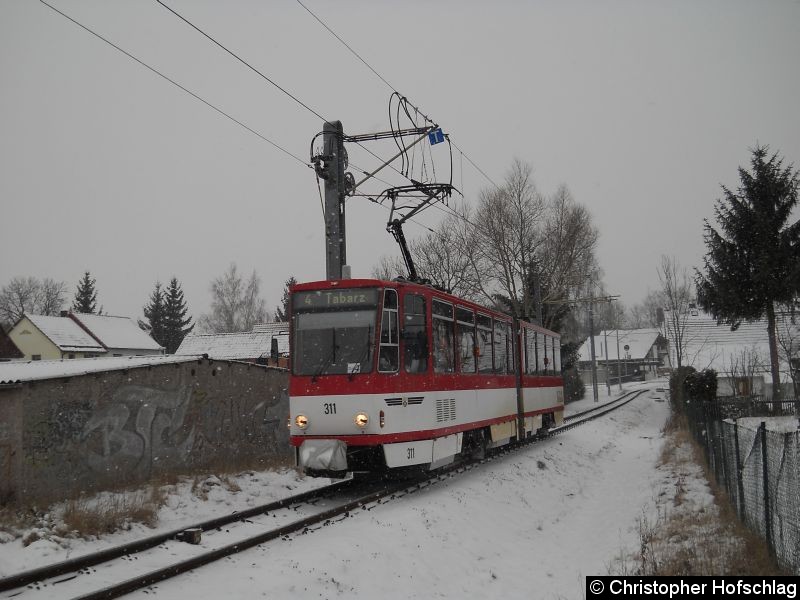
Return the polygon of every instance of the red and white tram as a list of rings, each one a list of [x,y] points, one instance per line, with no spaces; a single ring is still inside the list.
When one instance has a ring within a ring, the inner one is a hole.
[[[296,449],[298,465],[311,475],[340,476],[348,472],[375,472],[406,468],[436,468],[452,462],[459,454],[474,454],[563,420],[563,383],[560,373],[560,342],[557,334],[426,286],[408,282],[355,279],[298,284],[292,288],[290,407],[290,442]]]

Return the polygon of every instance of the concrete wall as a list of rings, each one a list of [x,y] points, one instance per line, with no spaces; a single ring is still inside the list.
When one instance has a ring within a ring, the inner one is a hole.
[[[7,481],[0,472],[0,492],[23,502],[44,501],[92,490],[138,483],[162,476],[251,465],[268,465],[282,460],[290,464],[292,455],[288,442],[288,400],[284,391],[288,383],[287,371],[248,364],[203,360],[101,373],[29,383],[10,389],[0,389],[0,470],[3,466],[3,447],[8,446],[9,461]]]

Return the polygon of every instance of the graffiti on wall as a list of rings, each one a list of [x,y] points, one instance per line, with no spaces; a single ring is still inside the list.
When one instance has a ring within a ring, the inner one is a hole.
[[[95,472],[127,472],[138,471],[147,476],[159,460],[171,465],[185,463],[192,448],[195,434],[195,424],[184,422],[191,397],[191,387],[183,386],[176,390],[168,391],[141,385],[125,385],[115,391],[106,407],[93,414],[83,428],[81,440],[85,444],[87,465]]]

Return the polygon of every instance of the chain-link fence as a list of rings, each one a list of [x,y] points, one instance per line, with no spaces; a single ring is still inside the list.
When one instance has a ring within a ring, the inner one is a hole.
[[[690,428],[694,436],[704,449],[708,463],[718,483],[725,488],[742,522],[765,538],[772,552],[784,566],[800,575],[800,402],[794,400],[768,401],[758,398],[750,398],[739,401],[690,402],[686,405]]]

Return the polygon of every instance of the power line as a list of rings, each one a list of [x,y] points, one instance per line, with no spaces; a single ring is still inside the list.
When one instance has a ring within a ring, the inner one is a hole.
[[[155,1],[169,11],[212,42],[225,51],[282,92],[290,98],[320,119],[326,122],[329,120],[291,93],[228,48],[173,9],[160,0]]]
[[[219,47],[243,64],[304,108],[320,119],[325,122],[329,122],[329,120],[307,104],[281,86],[272,79],[253,66],[213,37],[197,26],[182,15],[167,5],[161,0],[155,1]],[[386,162],[385,160],[365,146],[360,142],[355,142],[375,158],[382,162]],[[402,172],[391,165],[388,166],[407,179],[409,179]]]
[[[493,180],[464,152],[454,141],[453,145],[461,154],[474,168],[499,190],[503,189]]]
[[[406,98],[393,86],[374,68],[343,39],[337,34],[319,17],[314,13],[300,0],[296,0],[299,5],[303,8],[328,31],[367,67],[394,92],[400,96]],[[454,143],[453,144],[462,154],[476,170],[498,189],[502,188],[495,182],[465,153]],[[422,113],[418,108],[409,102],[409,105],[417,111],[424,118],[428,121],[432,122],[429,118]]]
[[[306,167],[313,168],[313,166],[278,144],[267,138],[244,123],[224,111],[169,77],[122,48],[80,22],[56,8],[44,0],[38,0],[43,4],[73,23],[104,42],[123,54],[193,97],[217,112],[240,126],[295,160]]]
[[[296,0],[301,7],[303,8],[340,42],[380,79],[391,89],[395,92],[399,93],[396,89],[354,50],[338,35],[314,13],[300,0]]]

